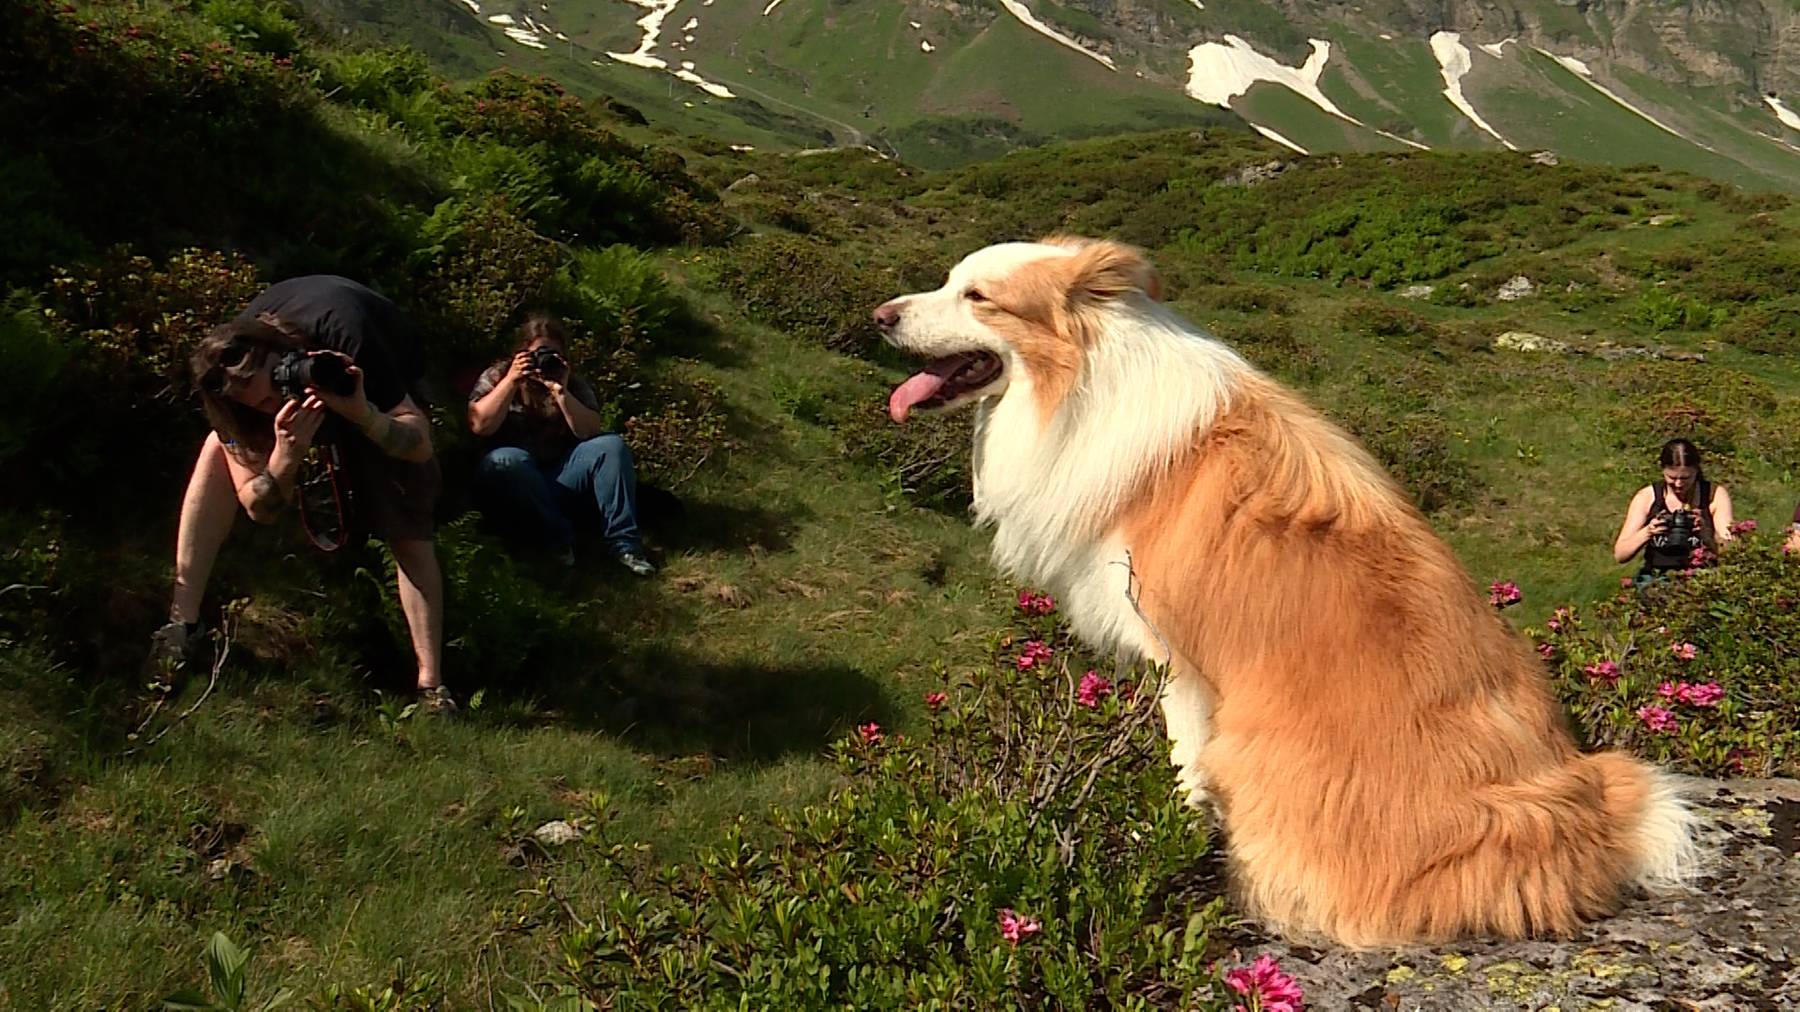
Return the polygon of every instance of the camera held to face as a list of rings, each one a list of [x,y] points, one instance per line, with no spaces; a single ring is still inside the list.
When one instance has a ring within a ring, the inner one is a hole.
[[[348,372],[348,362],[335,354],[311,354],[291,350],[281,356],[272,369],[271,382],[278,393],[292,400],[304,400],[308,387],[340,396],[349,396],[355,392],[356,381]]]
[[[561,382],[568,373],[568,364],[562,355],[554,349],[547,346],[540,346],[530,351],[530,364],[543,378],[555,382]]]

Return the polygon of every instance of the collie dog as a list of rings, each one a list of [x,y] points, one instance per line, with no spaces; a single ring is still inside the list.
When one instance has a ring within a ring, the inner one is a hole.
[[[1161,702],[1181,787],[1195,804],[1210,798],[1222,822],[1239,901],[1276,931],[1364,948],[1482,936],[1570,935],[1586,920],[1614,912],[1633,883],[1677,883],[1692,874],[1694,820],[1671,780],[1625,754],[1578,752],[1534,648],[1504,623],[1401,489],[1353,438],[1224,345],[1161,306],[1158,276],[1140,252],[1113,242],[1057,238],[991,246],[962,259],[941,289],[893,298],[873,314],[886,341],[930,362],[891,393],[890,416],[975,404],[974,512],[993,532],[993,557],[1005,571],[1056,593],[1076,634],[1094,646],[1168,665]]]

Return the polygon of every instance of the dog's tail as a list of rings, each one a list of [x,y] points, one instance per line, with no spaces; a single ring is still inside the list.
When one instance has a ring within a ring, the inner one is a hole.
[[[1473,919],[1456,926],[1452,934],[1491,933],[1509,937],[1566,936],[1578,930],[1583,922],[1615,912],[1631,885],[1666,887],[1687,881],[1697,871],[1696,820],[1672,779],[1642,762],[1619,752],[1571,755],[1565,762],[1526,780],[1477,792],[1472,799],[1480,815],[1458,829],[1478,828],[1478,835],[1461,839],[1462,860],[1439,866],[1451,881],[1427,882],[1414,899],[1430,910],[1436,898],[1458,895],[1471,902],[1462,912]],[[1439,906],[1426,916],[1427,935],[1439,935],[1457,916]]]
[[[1479,788],[1456,798],[1416,798],[1411,814],[1370,822],[1366,815],[1332,828],[1307,819],[1305,831],[1271,835],[1260,832],[1262,812],[1250,813],[1250,826],[1233,826],[1233,848],[1244,903],[1278,930],[1301,936],[1323,935],[1358,949],[1480,936],[1512,938],[1573,935],[1588,921],[1615,913],[1633,885],[1668,886],[1688,879],[1697,871],[1696,820],[1671,778],[1622,753],[1579,754],[1571,752],[1562,761],[1521,780]],[[1285,825],[1297,828],[1307,816],[1297,807]],[[1362,845],[1344,845],[1364,833]]]

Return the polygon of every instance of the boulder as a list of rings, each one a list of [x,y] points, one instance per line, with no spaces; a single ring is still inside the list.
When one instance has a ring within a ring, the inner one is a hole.
[[[1530,279],[1522,275],[1517,275],[1502,284],[1496,291],[1494,297],[1501,301],[1513,301],[1531,296],[1535,293],[1536,287]]]
[[[1409,299],[1415,299],[1428,298],[1435,290],[1435,286],[1427,284],[1414,284],[1406,287],[1398,292],[1399,297]]]
[[[1304,988],[1307,1008],[1467,1012],[1523,1009],[1604,1009],[1615,1012],[1679,1009],[1800,1009],[1800,822],[1800,780],[1713,781],[1683,778],[1705,820],[1700,840],[1709,857],[1702,875],[1690,888],[1633,896],[1617,916],[1592,924],[1576,939],[1468,943],[1365,953],[1259,937],[1253,927],[1240,926],[1231,942],[1244,963],[1267,952]]]
[[[1571,346],[1564,341],[1522,331],[1506,331],[1494,339],[1493,347],[1497,349],[1533,353],[1565,354],[1571,350]]]

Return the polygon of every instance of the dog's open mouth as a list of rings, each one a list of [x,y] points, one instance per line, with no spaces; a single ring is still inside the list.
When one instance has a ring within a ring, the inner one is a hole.
[[[988,385],[1001,373],[1003,365],[998,356],[986,351],[976,350],[954,354],[933,360],[895,389],[890,396],[889,413],[895,422],[903,423],[914,408],[931,409],[945,406],[960,396],[976,391]]]

